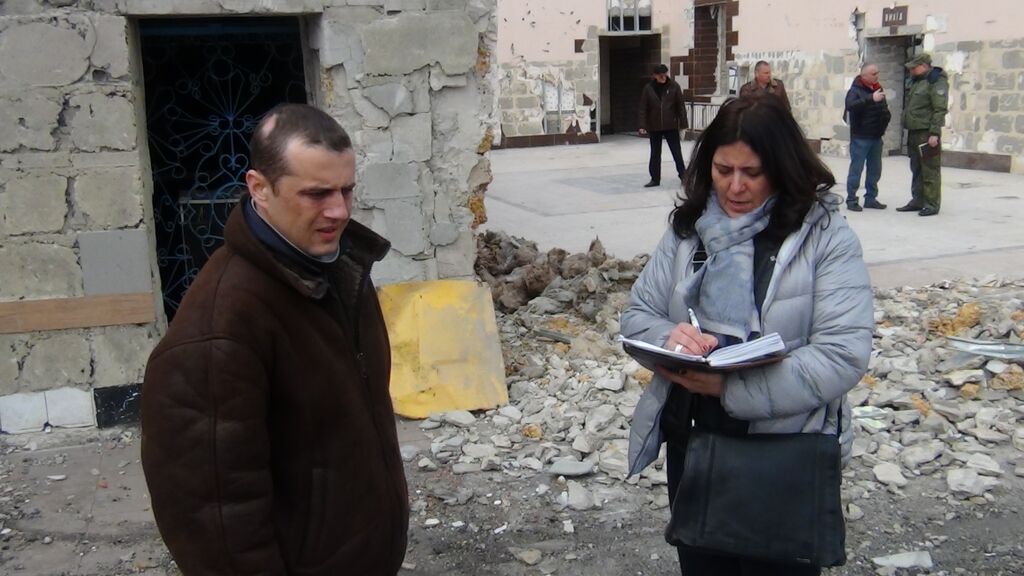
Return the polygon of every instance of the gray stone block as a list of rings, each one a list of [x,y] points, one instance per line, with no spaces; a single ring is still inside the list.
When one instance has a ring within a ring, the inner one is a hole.
[[[217,14],[222,10],[215,0],[180,0],[168,5],[165,0],[122,0],[120,4],[125,15],[166,15],[170,13],[185,14]]]
[[[104,387],[140,383],[143,379],[146,363],[155,343],[147,328],[140,326],[122,326],[105,328],[93,337],[93,349],[95,369],[94,376],[95,387]]]
[[[44,394],[38,393],[20,393],[0,397],[0,431],[7,433],[19,433],[37,431],[41,431],[46,423],[46,410]]]
[[[143,213],[141,203],[141,184],[136,168],[129,168],[96,170],[76,177],[74,187],[74,202],[78,212],[85,217],[88,227],[95,229],[124,228],[137,226],[141,221]]]
[[[432,134],[431,114],[416,114],[418,115],[396,117],[392,122],[390,130],[394,143],[394,161],[400,163],[429,160],[431,156]]]
[[[373,7],[348,6],[325,9],[316,26],[312,27],[314,44],[319,51],[320,65],[324,68],[331,68],[339,64],[345,65],[351,78],[347,88],[356,88],[355,81],[363,74],[363,45],[358,31],[371,22],[381,18],[381,14]]]
[[[0,284],[0,301],[80,296],[82,292],[81,272],[75,254],[71,249],[54,244],[31,243],[0,246],[0,270],[5,272],[4,279]]]
[[[98,93],[92,93],[75,96],[70,99],[70,104],[75,111],[71,124],[71,139],[76,148],[85,151],[99,151],[106,148],[118,150],[130,150],[136,147],[136,128],[134,111],[131,103],[127,98],[117,95],[109,95]]]
[[[430,70],[429,85],[431,90],[436,91],[440,90],[446,87],[459,87],[468,85],[468,79],[466,74],[454,75],[447,75],[439,65],[431,65]]]
[[[391,133],[386,130],[360,130],[355,133],[354,140],[357,153],[363,156],[367,163],[374,164],[392,161],[393,151],[393,144]]]
[[[1013,116],[991,114],[986,117],[985,126],[985,130],[993,130],[997,132],[1008,133],[1012,131],[1013,127]]]
[[[125,77],[129,72],[129,50],[127,36],[127,22],[126,18],[97,14],[91,14],[91,19],[96,35],[96,44],[92,51],[91,60],[93,66],[106,70],[109,75],[114,78]]]
[[[1024,154],[1024,138],[1013,136],[998,136],[996,143],[996,147],[998,152],[1006,154],[1011,154],[1015,155]]]
[[[461,231],[457,240],[449,245],[437,247],[436,251],[438,278],[465,278],[474,276],[475,250],[475,241],[471,230],[467,229]]]
[[[85,295],[112,294],[121,294],[151,292],[153,288],[148,233],[144,230],[126,230],[87,232],[78,235],[79,254],[83,277]]]
[[[389,83],[363,89],[363,94],[373,103],[378,107],[384,110],[393,117],[402,114],[410,114],[413,110],[413,100],[410,91],[403,85],[396,83]]]
[[[415,260],[404,257],[393,249],[386,258],[374,266],[372,270],[372,277],[375,284],[380,285],[402,282],[429,280],[437,279],[436,266],[433,260]]]
[[[448,11],[452,10],[459,11],[466,11],[468,0],[427,0],[427,9],[431,11]]]
[[[20,365],[25,354],[24,343],[24,336],[18,335],[0,335],[0,397],[17,392],[17,381],[20,371]]]
[[[421,198],[421,191],[417,182],[419,175],[419,167],[413,164],[392,163],[373,164],[366,166],[360,179],[357,197],[361,204],[369,206],[378,206],[380,201],[384,200]]]
[[[1007,112],[1016,112],[1021,110],[1021,103],[1022,99],[1020,94],[1004,94],[999,96],[999,100],[998,109]]]
[[[25,360],[20,380],[22,390],[39,391],[68,386],[85,385],[90,378],[92,357],[87,340],[79,333],[67,332],[37,339],[33,343]]]
[[[422,254],[427,250],[428,245],[425,219],[421,200],[394,200],[381,203],[385,214],[384,218],[386,229],[385,236],[391,241],[393,249],[407,256]]]
[[[58,126],[61,104],[38,93],[11,95],[0,107],[0,152],[13,151],[23,146],[27,148],[41,150],[53,150],[56,145],[54,134]]]
[[[470,70],[477,62],[478,37],[475,27],[464,12],[447,12],[435,14],[402,13],[396,17],[382,19],[372,23],[362,29],[363,46],[366,52],[364,61],[365,71],[370,74],[405,74],[436,62],[450,75],[462,74]]]
[[[349,90],[349,95],[354,106],[362,118],[365,126],[373,128],[387,127],[391,120],[391,115],[377,106],[363,95],[359,89]]]
[[[1014,74],[1000,74],[992,72],[987,72],[985,76],[985,89],[992,90],[1013,90],[1016,82],[1016,78]]]
[[[86,22],[55,18],[47,22],[31,22],[23,24],[15,24],[0,32],[0,84],[17,88],[51,86],[66,86],[80,79],[88,70],[91,47],[91,26]]]
[[[79,427],[91,427],[96,425],[95,410],[92,394],[87,391],[68,387],[51,390],[43,392],[46,405],[47,421],[51,426],[68,428]]]
[[[1002,58],[1003,66],[1010,69],[1017,68],[1024,68],[1024,51],[1020,50],[1012,50],[1003,53]]]
[[[451,222],[435,222],[431,227],[429,238],[432,244],[439,246],[449,245],[456,241],[459,237],[460,230],[458,225]]]
[[[427,113],[431,111],[431,86],[429,80],[429,73],[427,69],[420,69],[404,77],[404,83],[412,94],[414,104],[413,109],[413,113]]]
[[[66,193],[67,189],[67,178],[54,174],[43,174],[22,177],[8,182],[4,193],[0,194],[0,234],[13,235],[32,233],[58,232],[63,228],[67,209]]]
[[[384,7],[387,12],[416,11],[422,11],[426,9],[426,0],[384,0]]]

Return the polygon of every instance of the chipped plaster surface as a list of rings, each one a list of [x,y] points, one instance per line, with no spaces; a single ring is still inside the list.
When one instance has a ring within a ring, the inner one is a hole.
[[[356,217],[392,239],[394,249],[374,273],[377,282],[471,276],[475,250],[471,232],[477,216],[471,208],[490,180],[487,153],[498,125],[495,0],[283,0],[192,0],[171,3],[160,0],[98,0],[88,3],[59,3],[25,0],[0,4],[0,226],[0,276],[11,280],[0,283],[0,301],[86,296],[84,278],[96,278],[103,254],[81,257],[78,236],[110,235],[111,241],[138,242],[151,259],[142,277],[153,277],[153,291],[160,290],[152,230],[151,182],[135,31],[128,17],[295,15],[305,19],[313,101],[337,118],[356,141],[360,181]],[[0,367],[0,395],[67,387],[90,388],[139,382],[144,361],[163,329],[163,319],[151,325],[4,335],[0,347],[15,357]],[[46,370],[40,368],[56,349],[66,350],[66,357]],[[76,346],[62,346],[63,339],[76,341]]]

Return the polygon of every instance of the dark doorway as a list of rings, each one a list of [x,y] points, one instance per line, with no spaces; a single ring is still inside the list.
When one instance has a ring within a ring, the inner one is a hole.
[[[173,317],[186,290],[214,250],[221,245],[227,216],[244,190],[248,159],[248,144],[254,128],[264,114],[278,103],[307,101],[299,20],[294,18],[241,18],[231,19],[146,20],[139,23],[145,84],[148,139],[154,186],[153,202],[158,263],[162,282],[164,306],[169,321]]]
[[[901,121],[906,95],[906,86],[910,75],[904,65],[915,52],[915,46],[920,40],[913,36],[882,36],[866,38],[864,54],[865,63],[875,63],[879,69],[879,81],[885,91],[892,118],[883,138],[884,152],[888,155],[905,155],[905,136]]]
[[[653,66],[661,62],[661,34],[647,34],[646,35],[604,36],[600,38],[602,59],[607,59],[607,64],[601,67],[602,94],[606,95],[602,104],[602,133],[629,133],[636,132],[638,128],[639,101],[644,84],[651,79]]]

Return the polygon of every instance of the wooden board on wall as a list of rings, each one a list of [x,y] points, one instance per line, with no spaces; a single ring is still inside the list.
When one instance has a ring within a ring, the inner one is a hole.
[[[42,331],[133,324],[148,324],[156,320],[154,297],[152,293],[135,293],[129,294],[101,295],[73,298],[0,302],[0,334],[24,333]]]

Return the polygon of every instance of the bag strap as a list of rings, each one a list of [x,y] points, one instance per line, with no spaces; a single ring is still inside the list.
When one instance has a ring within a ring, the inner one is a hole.
[[[837,429],[836,433],[837,439],[841,437],[842,427],[842,410],[845,396],[841,398],[841,399],[837,409]],[[827,423],[828,409],[826,404],[822,430]]]
[[[698,272],[707,260],[708,259],[708,255],[702,241],[699,242],[694,255],[692,263],[694,273]]]

